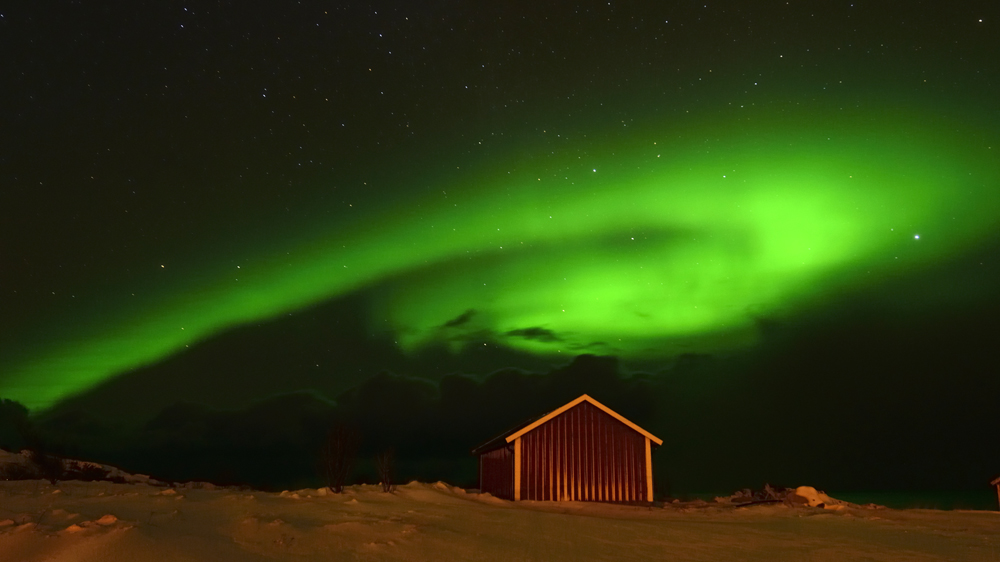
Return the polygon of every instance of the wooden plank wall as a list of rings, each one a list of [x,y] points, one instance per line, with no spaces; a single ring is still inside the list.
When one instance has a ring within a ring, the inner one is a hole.
[[[514,468],[513,464],[514,456],[512,443],[504,447],[480,455],[480,489],[493,495],[504,499],[513,500],[514,482]]]
[[[589,403],[583,402],[521,437],[521,456],[520,500],[555,501],[642,502],[647,501],[646,448],[645,437]]]

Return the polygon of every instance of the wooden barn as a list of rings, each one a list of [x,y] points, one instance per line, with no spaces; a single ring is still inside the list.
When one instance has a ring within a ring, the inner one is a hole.
[[[661,440],[585,394],[561,407],[534,420],[530,420],[471,451],[479,457],[480,490],[508,500],[628,502],[653,502],[651,446],[663,444]]]

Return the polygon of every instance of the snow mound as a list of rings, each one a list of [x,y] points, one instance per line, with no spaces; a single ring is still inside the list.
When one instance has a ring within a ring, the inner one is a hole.
[[[817,507],[835,510],[844,509],[846,506],[845,502],[832,498],[826,494],[810,486],[798,486],[788,498],[791,503],[807,505],[811,507]]]

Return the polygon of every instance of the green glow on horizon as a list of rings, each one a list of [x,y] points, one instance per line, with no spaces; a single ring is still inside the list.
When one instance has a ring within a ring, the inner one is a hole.
[[[866,113],[845,117],[835,112],[786,116],[759,112],[750,120],[724,119],[611,142],[569,141],[557,153],[465,180],[459,185],[444,185],[432,195],[373,212],[351,226],[299,241],[295,253],[260,256],[239,269],[206,271],[126,313],[124,302],[108,302],[111,314],[0,367],[0,396],[17,399],[36,410],[117,375],[162,359],[235,325],[266,319],[362,289],[373,290],[372,324],[394,330],[404,351],[444,342],[456,349],[464,345],[503,345],[539,354],[613,353],[625,358],[668,356],[682,349],[724,349],[753,344],[755,316],[778,314],[877,282],[880,273],[905,263],[919,268],[970,248],[996,224],[999,209],[997,156],[972,133],[921,114]],[[446,324],[469,310],[476,311],[461,323]]]

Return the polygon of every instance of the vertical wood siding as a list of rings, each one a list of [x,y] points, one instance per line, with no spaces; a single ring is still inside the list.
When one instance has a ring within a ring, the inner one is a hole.
[[[583,402],[520,437],[521,443],[520,499],[546,501],[642,502],[647,500],[646,448],[645,437],[589,403]],[[504,496],[485,487],[494,481],[489,479],[501,474],[501,465],[510,464],[503,474],[509,486],[513,487],[512,448],[481,454],[481,466],[485,468],[492,461],[498,467],[483,471],[483,489],[501,497],[513,497],[512,489]]]
[[[514,484],[514,462],[513,443],[505,447],[484,453],[480,455],[480,490],[504,499],[513,500]]]

